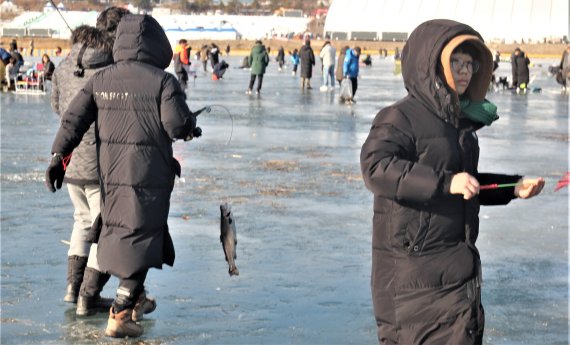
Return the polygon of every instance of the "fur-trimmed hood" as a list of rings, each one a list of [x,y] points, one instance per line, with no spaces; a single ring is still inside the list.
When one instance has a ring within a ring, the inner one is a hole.
[[[70,53],[70,58],[76,65],[80,51],[84,44],[86,48],[81,59],[82,66],[86,69],[97,68],[103,65],[107,65],[113,62],[112,52],[113,42],[113,37],[93,27],[82,25],[75,29],[72,34],[71,41],[72,45]]]
[[[473,100],[483,100],[492,75],[492,54],[484,44],[481,35],[475,30],[469,26],[452,20],[437,19],[424,22],[413,31],[402,51],[402,73],[405,86],[410,95],[419,100],[422,104],[447,122],[457,124],[461,111],[459,99],[454,86],[445,75],[450,75],[450,63],[449,58],[454,48],[464,41],[471,41],[480,53],[474,58],[478,60],[481,66],[479,71],[474,75],[466,92],[466,96]]]

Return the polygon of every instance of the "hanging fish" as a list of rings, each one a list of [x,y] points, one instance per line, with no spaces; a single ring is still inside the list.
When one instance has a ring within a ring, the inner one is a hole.
[[[237,241],[235,222],[230,206],[226,203],[221,205],[220,206],[221,215],[220,222],[220,239],[224,252],[226,261],[228,262],[229,268],[229,276],[239,275],[239,271],[235,264],[235,260],[237,257],[236,253]]]

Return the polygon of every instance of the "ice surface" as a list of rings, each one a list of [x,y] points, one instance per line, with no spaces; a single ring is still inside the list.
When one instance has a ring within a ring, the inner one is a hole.
[[[177,181],[172,197],[169,223],[177,253],[174,267],[150,271],[146,286],[158,302],[158,308],[142,322],[145,331],[140,344],[374,344],[377,338],[370,293],[372,195],[364,188],[359,167],[359,151],[377,111],[405,95],[401,75],[394,75],[394,61],[375,58],[371,68],[362,68],[354,106],[339,104],[336,92],[320,92],[321,74],[316,68],[310,91],[300,89],[300,79],[271,63],[265,76],[261,96],[245,95],[250,71],[233,68],[239,65],[242,57],[224,57],[231,65],[223,81],[213,81],[199,69],[195,84],[189,83],[188,102],[193,111],[210,104],[213,112],[201,114],[198,121],[204,132],[202,139],[174,143],[175,156],[182,162],[182,178]],[[555,180],[568,170],[568,99],[546,71],[555,61],[544,60],[530,70],[542,92],[519,95],[501,91],[487,95],[499,107],[500,120],[479,132],[481,148],[480,170],[547,177],[548,181],[544,195],[527,201],[515,200],[505,207],[484,207],[481,211],[480,247],[484,274],[483,301],[487,315],[485,344],[568,344],[568,188],[554,193]],[[73,306],[62,301],[66,283],[66,247],[60,240],[69,239],[73,211],[66,189],[50,194],[42,183],[59,118],[50,109],[48,96],[1,94],[1,344],[138,344],[137,340],[118,341],[103,337],[107,314],[76,319]],[[237,258],[240,276],[229,278],[219,238],[219,203],[229,201],[236,219],[238,241]],[[102,295],[113,296],[118,282],[113,278],[107,285]],[[498,74],[510,77],[510,65],[502,62]]]

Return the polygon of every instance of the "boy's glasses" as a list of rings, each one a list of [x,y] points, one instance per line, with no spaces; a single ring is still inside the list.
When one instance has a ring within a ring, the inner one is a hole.
[[[459,73],[464,68],[466,68],[468,72],[473,74],[477,72],[478,71],[480,66],[479,62],[474,60],[472,61],[463,61],[458,59],[452,58],[451,61],[451,66],[455,71]]]

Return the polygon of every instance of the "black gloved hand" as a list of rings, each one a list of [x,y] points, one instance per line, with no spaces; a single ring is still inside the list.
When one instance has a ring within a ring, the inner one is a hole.
[[[195,127],[192,132],[192,133],[187,136],[184,140],[185,141],[189,141],[193,139],[194,138],[200,137],[202,135],[202,131],[200,127]]]
[[[51,192],[55,192],[56,188],[61,189],[65,173],[65,169],[63,161],[64,157],[60,154],[54,154],[50,164],[46,171],[45,176],[45,183],[47,187]]]

